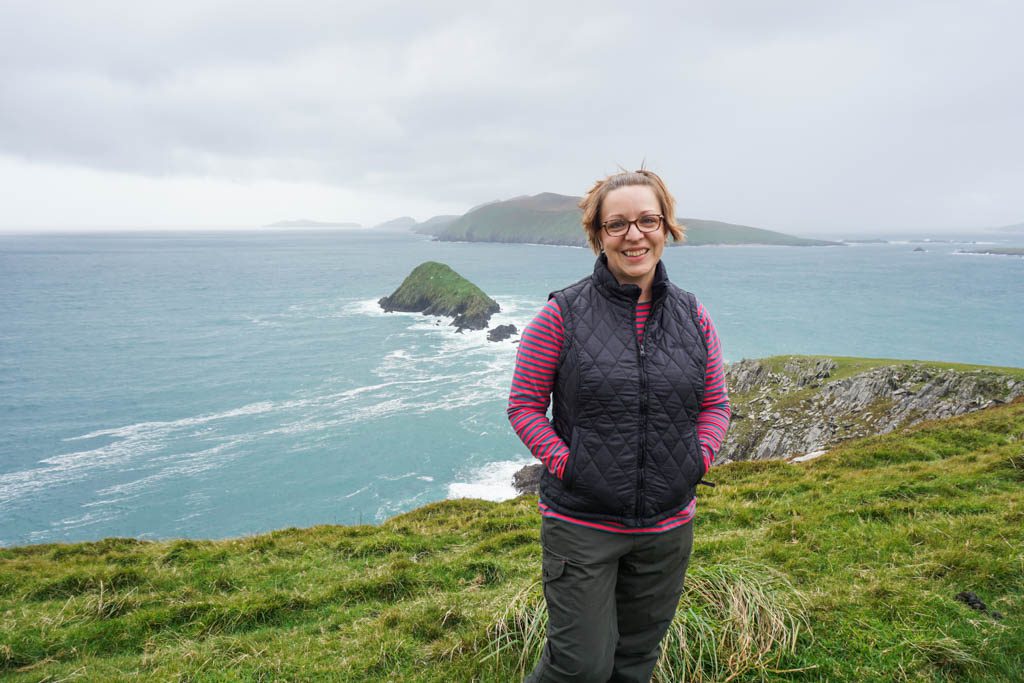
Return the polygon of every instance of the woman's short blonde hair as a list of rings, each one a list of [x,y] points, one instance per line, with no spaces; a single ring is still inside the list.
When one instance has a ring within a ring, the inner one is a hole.
[[[685,227],[677,222],[675,201],[662,179],[653,172],[642,168],[635,171],[624,171],[597,181],[581,200],[578,207],[582,210],[582,225],[589,245],[596,254],[601,252],[600,234],[602,229],[601,212],[605,197],[613,190],[628,186],[650,186],[659,202],[664,221],[663,226],[676,242],[684,239]]]

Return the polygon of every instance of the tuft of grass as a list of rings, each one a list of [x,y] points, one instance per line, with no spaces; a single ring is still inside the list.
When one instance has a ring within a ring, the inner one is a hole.
[[[800,636],[809,634],[807,617],[803,612],[805,598],[782,576],[766,567],[742,563],[697,568],[689,572],[677,613],[662,644],[662,653],[655,670],[653,681],[660,683],[679,681],[716,681],[734,678],[754,669],[764,669],[778,663],[785,654],[794,652]],[[547,618],[540,582],[535,582],[513,595],[504,611],[488,628],[488,643],[482,661],[495,660],[520,678],[526,675],[539,658],[545,642]]]
[[[488,638],[486,650],[482,658],[484,662],[492,659],[506,670],[510,670],[519,678],[523,678],[529,672],[540,657],[546,638],[547,614],[540,581],[535,581],[515,593],[499,617],[487,628]]]
[[[767,567],[746,563],[698,567],[689,573],[681,602],[685,607],[674,619],[664,642],[654,679],[666,683],[674,681],[715,681],[734,678],[752,670],[764,670],[778,664],[784,655],[794,652],[801,635],[809,636],[810,630],[805,610],[806,600],[785,577]]]
[[[922,657],[929,664],[943,674],[960,677],[966,674],[974,667],[981,665],[982,661],[967,648],[962,642],[947,636],[932,639],[911,641],[906,641],[902,644],[911,652]]]

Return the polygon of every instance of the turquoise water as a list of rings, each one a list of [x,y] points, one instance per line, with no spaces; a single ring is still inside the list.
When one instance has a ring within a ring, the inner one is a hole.
[[[512,342],[488,343],[482,331],[457,334],[444,321],[415,314],[383,314],[375,300],[393,290],[416,264],[429,259],[446,262],[492,295],[504,309],[491,323],[526,324],[551,291],[589,273],[593,255],[581,249],[522,245],[440,243],[410,235],[347,233],[224,233],[0,237],[0,545],[94,539],[113,535],[149,538],[224,537],[312,524],[376,522],[427,502],[460,495],[500,498],[511,494],[510,474],[530,458],[509,428],[503,408],[516,347]],[[955,254],[964,245],[929,245],[923,254],[906,243],[837,248],[713,247],[668,250],[664,258],[672,279],[704,300],[717,324],[727,361],[787,352],[928,359],[1024,367],[1024,259]]]

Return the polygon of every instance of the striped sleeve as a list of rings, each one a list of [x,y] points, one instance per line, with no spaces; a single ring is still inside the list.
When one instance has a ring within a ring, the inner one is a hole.
[[[706,341],[708,351],[705,378],[705,391],[700,412],[697,419],[697,432],[702,448],[706,470],[710,468],[723,442],[730,423],[731,411],[725,379],[725,374],[720,341],[714,326],[707,311],[702,304],[698,303],[698,319]]]
[[[557,434],[547,416],[559,358],[564,338],[564,327],[559,307],[554,300],[550,300],[532,322],[527,325],[521,336],[517,353],[507,411],[510,422],[515,432],[531,452],[555,476],[561,477],[569,454],[569,448]]]

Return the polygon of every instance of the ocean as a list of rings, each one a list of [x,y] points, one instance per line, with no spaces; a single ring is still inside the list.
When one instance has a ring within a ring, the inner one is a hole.
[[[506,422],[505,403],[516,347],[512,341],[488,342],[484,331],[457,333],[444,318],[381,311],[375,301],[393,291],[413,267],[428,259],[447,263],[498,301],[503,310],[490,323],[526,325],[550,292],[589,274],[594,256],[584,249],[528,245],[442,243],[409,233],[270,231],[0,236],[0,545],[81,541],[121,535],[148,539],[232,537],[292,526],[374,523],[432,501],[461,496],[501,499],[513,495],[511,475],[531,458]],[[836,247],[703,247],[666,250],[664,258],[671,279],[703,300],[717,325],[727,361],[789,353],[920,359],[1024,367],[1024,258],[958,254],[964,243],[902,243]]]

